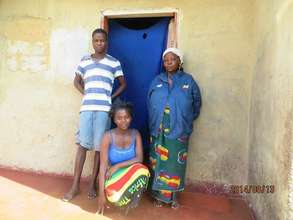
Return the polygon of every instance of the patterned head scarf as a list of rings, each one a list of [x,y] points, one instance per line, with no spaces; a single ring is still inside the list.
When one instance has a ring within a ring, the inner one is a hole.
[[[178,56],[180,60],[180,64],[183,64],[183,54],[178,48],[170,47],[172,48],[167,48],[164,52],[162,56],[164,58],[165,55],[170,52]]]

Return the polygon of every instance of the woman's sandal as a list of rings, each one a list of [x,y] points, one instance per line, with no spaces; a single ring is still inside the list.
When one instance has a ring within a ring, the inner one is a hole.
[[[179,205],[178,201],[173,201],[171,204],[171,208],[175,210],[179,208],[180,207],[180,203]]]
[[[159,208],[163,206],[163,202],[160,201],[156,199],[155,201],[154,199],[154,207]]]

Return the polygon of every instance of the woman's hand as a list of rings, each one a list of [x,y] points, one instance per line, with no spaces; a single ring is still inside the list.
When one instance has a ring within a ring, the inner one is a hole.
[[[104,211],[106,207],[106,200],[105,195],[99,195],[98,200],[98,207],[97,214],[99,214],[103,215],[104,213]]]
[[[118,167],[114,165],[115,166],[110,167],[107,172],[106,175],[106,177],[107,179],[111,177],[113,174],[114,173],[118,170]]]

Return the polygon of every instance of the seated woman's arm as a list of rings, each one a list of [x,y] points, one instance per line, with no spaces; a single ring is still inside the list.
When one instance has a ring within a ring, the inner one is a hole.
[[[106,132],[103,137],[101,144],[100,159],[99,180],[99,190],[98,207],[98,211],[96,212],[103,214],[106,203],[106,199],[104,190],[105,184],[105,180],[106,174],[108,167],[108,153],[110,142],[110,136],[109,132]]]
[[[141,163],[143,160],[143,152],[142,141],[140,133],[137,130],[136,132],[136,155],[133,159],[129,160],[119,163],[116,164],[110,168],[106,175],[109,177],[116,171],[120,168],[125,167],[131,165],[135,163]]]

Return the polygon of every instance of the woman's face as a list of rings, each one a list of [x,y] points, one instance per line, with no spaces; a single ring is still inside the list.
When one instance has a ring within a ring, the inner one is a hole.
[[[170,73],[174,73],[178,70],[180,62],[180,61],[179,57],[171,52],[170,52],[166,54],[163,59],[164,65],[164,69],[165,67],[166,72]]]
[[[114,117],[114,121],[118,128],[123,130],[127,130],[129,127],[132,119],[131,116],[127,110],[123,109],[118,109],[115,113]]]

